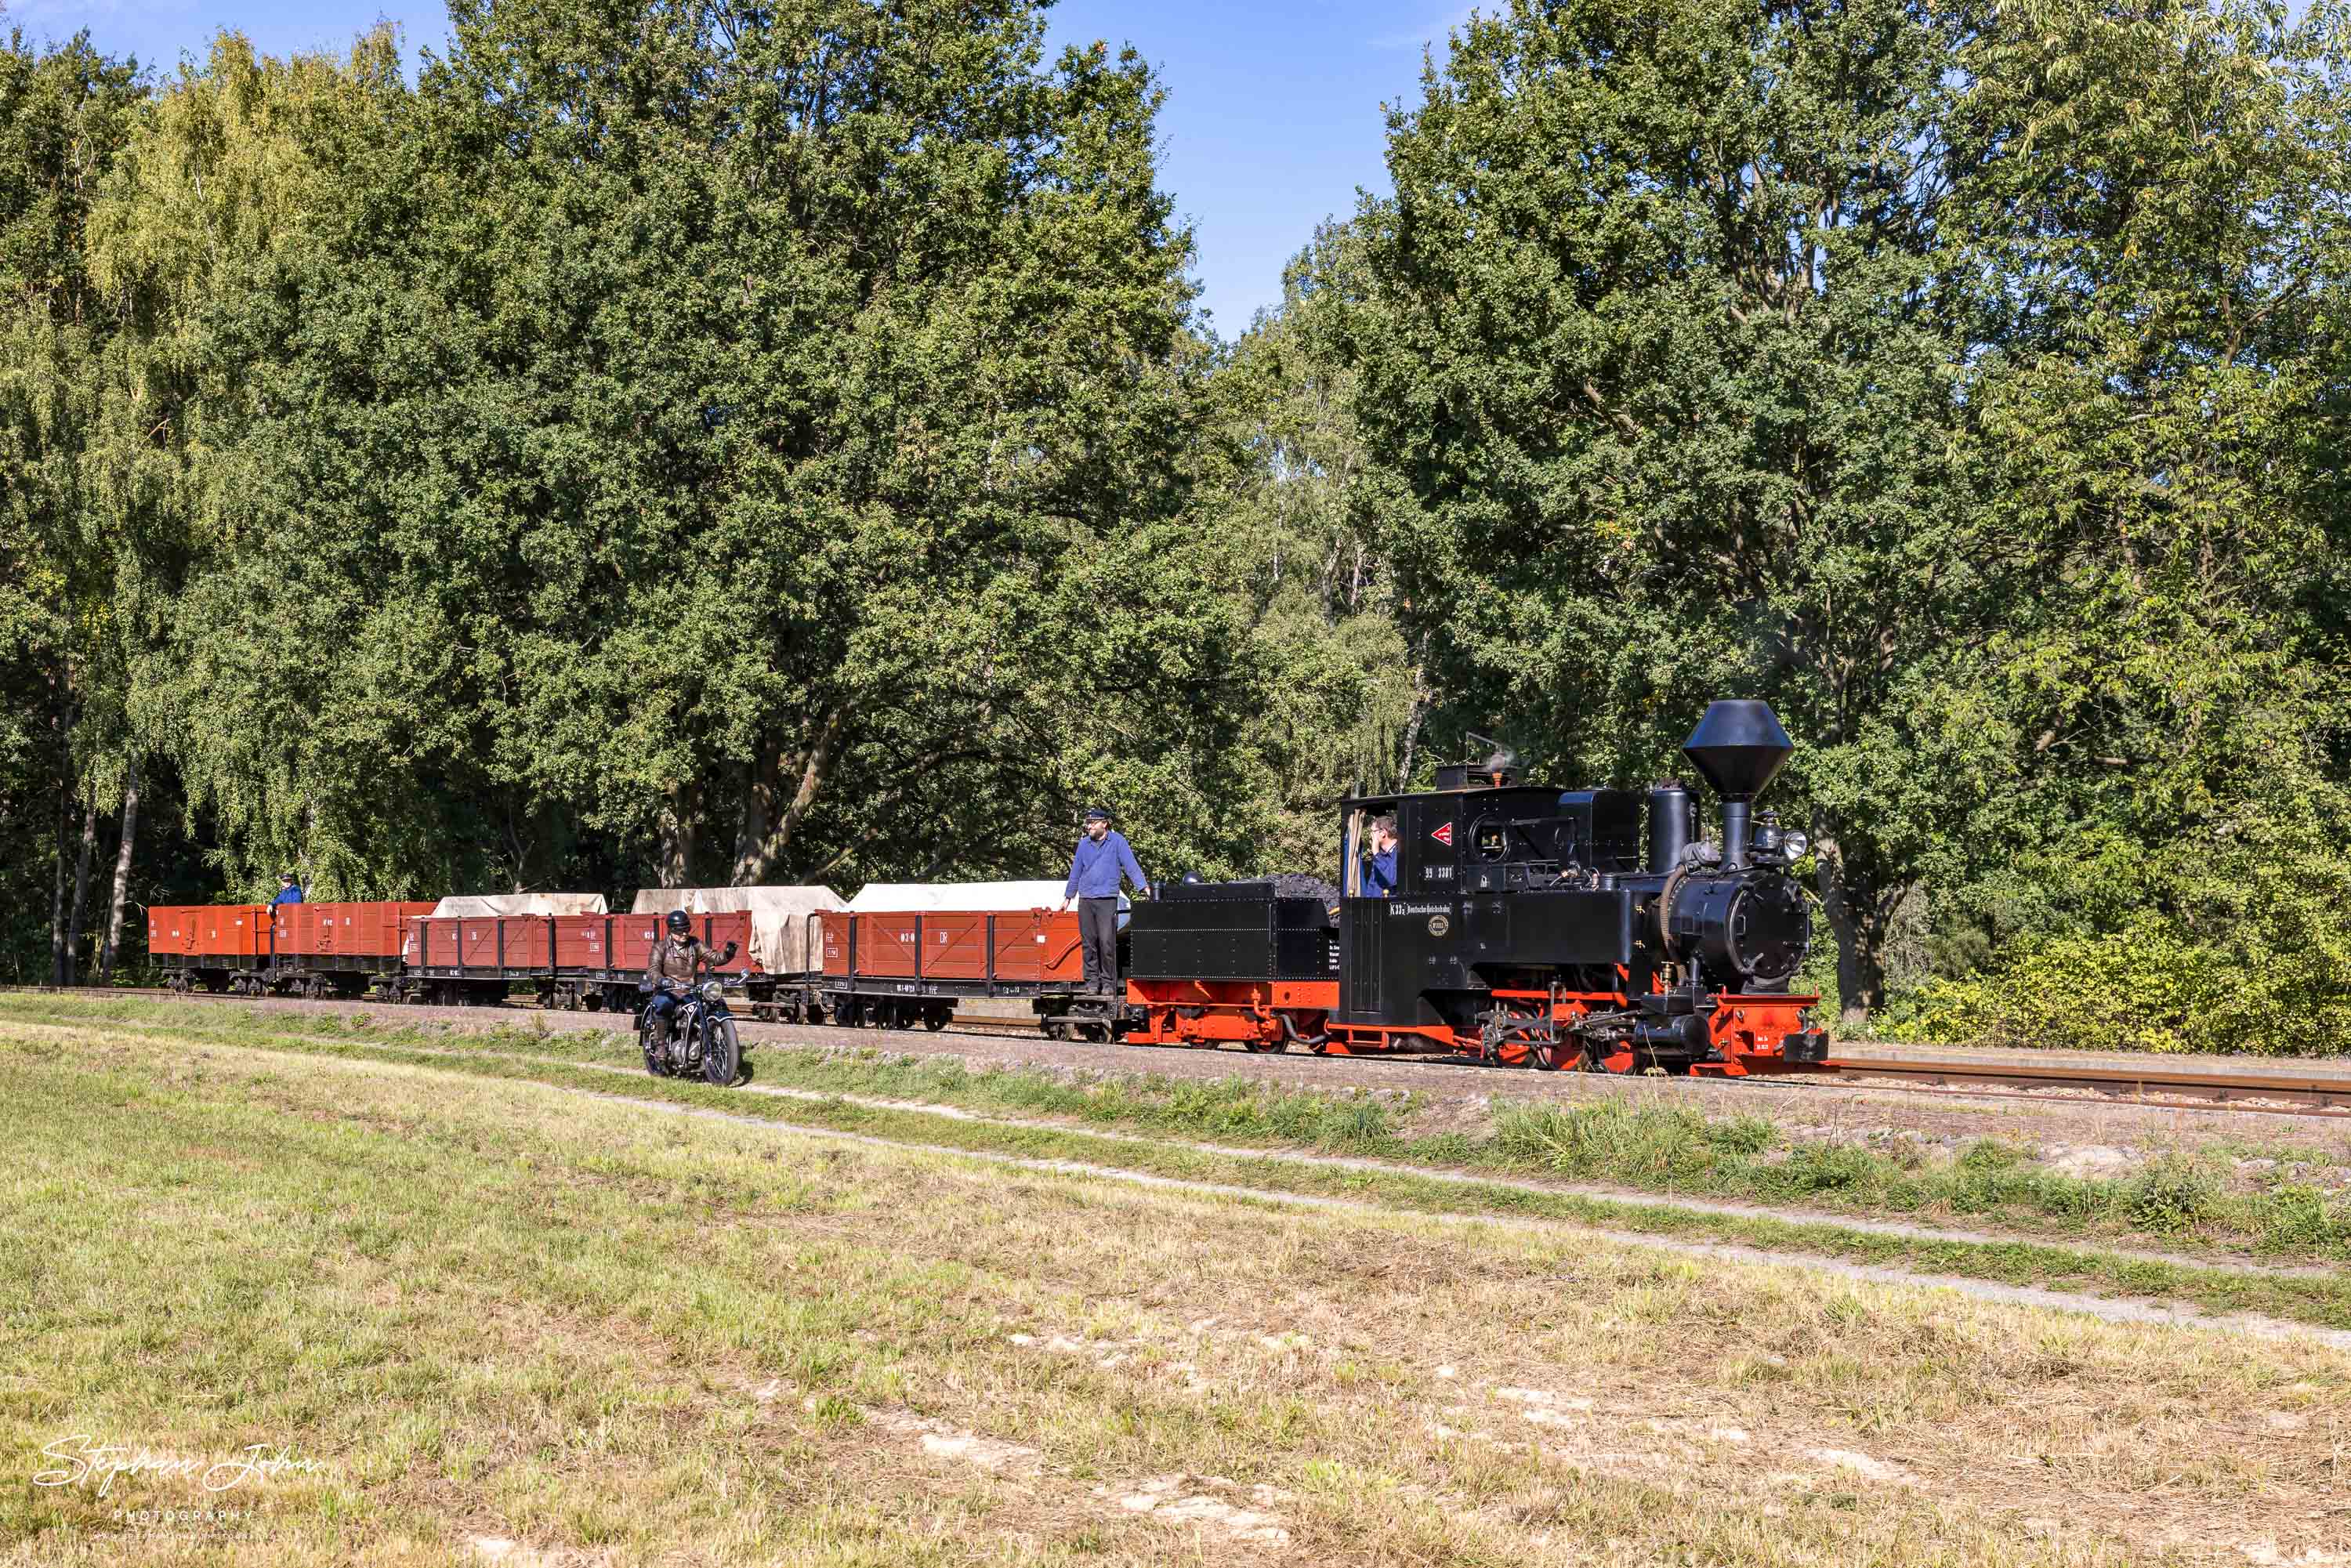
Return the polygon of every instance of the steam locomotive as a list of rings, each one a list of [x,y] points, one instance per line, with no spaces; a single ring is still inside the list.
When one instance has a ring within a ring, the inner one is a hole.
[[[1047,1037],[1341,1054],[1431,1050],[1511,1066],[1744,1074],[1825,1060],[1827,1037],[1806,1018],[1816,998],[1789,991],[1810,945],[1810,907],[1790,869],[1808,845],[1753,805],[1793,748],[1774,715],[1759,701],[1711,704],[1682,752],[1721,799],[1718,833],[1702,837],[1685,787],[1562,791],[1523,783],[1508,754],[1440,769],[1432,791],[1350,798],[1340,806],[1337,887],[1307,879],[1166,883],[1134,907],[1120,943],[1122,988],[1106,995],[1082,989],[1075,915],[1052,913],[1058,882],[922,890],[984,895],[984,900],[846,905],[826,888],[701,890],[696,934],[747,944],[733,964],[757,1019],[904,1028],[945,1026],[966,998],[1027,998]],[[658,918],[602,914],[462,910],[423,904],[162,906],[150,910],[150,953],[178,988],[493,1004],[528,988],[546,1006],[632,1009]],[[1401,834],[1388,896],[1363,878],[1368,827],[1391,814]],[[797,916],[762,934],[750,911],[782,896]]]
[[[1806,1018],[1817,997],[1789,992],[1810,946],[1810,908],[1791,868],[1809,846],[1754,803],[1794,748],[1774,714],[1762,702],[1714,702],[1681,750],[1721,800],[1718,833],[1701,837],[1687,789],[1669,780],[1640,792],[1603,789],[1563,791],[1522,783],[1508,754],[1439,770],[1435,790],[1343,801],[1339,851],[1343,879],[1337,900],[1282,896],[1272,882],[1174,883],[1134,909],[1129,931],[1123,1036],[1133,1044],[1306,1047],[1322,1054],[1437,1050],[1517,1066],[1739,1075],[1826,1059],[1827,1036]],[[1370,821],[1393,812],[1400,836],[1393,893],[1369,896],[1361,873]]]

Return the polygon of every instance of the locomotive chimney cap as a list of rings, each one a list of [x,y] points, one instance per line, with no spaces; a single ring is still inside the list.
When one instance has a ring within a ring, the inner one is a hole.
[[[1711,703],[1681,750],[1684,755],[1724,800],[1750,800],[1761,793],[1795,747],[1767,703],[1750,700],[1719,700]]]

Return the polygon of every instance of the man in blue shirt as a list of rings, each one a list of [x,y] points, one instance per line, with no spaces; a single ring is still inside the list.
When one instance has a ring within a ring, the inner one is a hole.
[[[1396,852],[1398,839],[1394,817],[1383,815],[1371,825],[1372,853],[1365,859],[1363,889],[1364,896],[1388,897],[1396,885]]]
[[[271,903],[272,907],[281,904],[304,903],[304,894],[293,872],[281,874],[281,888]]]
[[[1086,990],[1102,994],[1114,992],[1117,985],[1117,902],[1123,876],[1146,894],[1150,886],[1125,838],[1110,828],[1108,810],[1096,806],[1086,812],[1084,833],[1077,844],[1061,905],[1066,910],[1074,899],[1079,905]]]

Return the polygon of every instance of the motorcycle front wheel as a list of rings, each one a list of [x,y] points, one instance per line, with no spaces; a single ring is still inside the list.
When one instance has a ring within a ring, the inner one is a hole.
[[[702,1069],[707,1082],[716,1086],[731,1086],[737,1080],[741,1060],[735,1022],[730,1019],[716,1019],[705,1022]]]

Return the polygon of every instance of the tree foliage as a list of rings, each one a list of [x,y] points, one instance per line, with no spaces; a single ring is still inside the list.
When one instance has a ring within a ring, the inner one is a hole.
[[[2339,896],[2344,667],[2338,614],[2344,549],[2331,442],[2345,178],[2341,77],[2320,15],[2297,30],[2246,7],[1656,2],[1518,5],[1472,21],[1390,127],[1395,195],[1358,214],[1368,256],[1328,341],[1355,375],[1367,455],[1358,507],[1395,564],[1408,631],[1428,637],[1448,705],[1514,722],[1552,771],[1630,782],[1658,768],[1708,697],[1766,696],[1803,743],[1777,804],[1806,818],[1849,1017],[1884,1004],[1888,942],[1905,902],[1928,899],[1946,957],[2004,925],[1978,952],[1994,968],[2035,939],[2104,940],[2127,926],[2199,971],[2233,971],[2241,996],[2198,1028],[2245,1039],[2252,1016],[2297,1007],[2296,1039],[2316,1040],[2342,1017],[2345,950],[2316,919]]]

